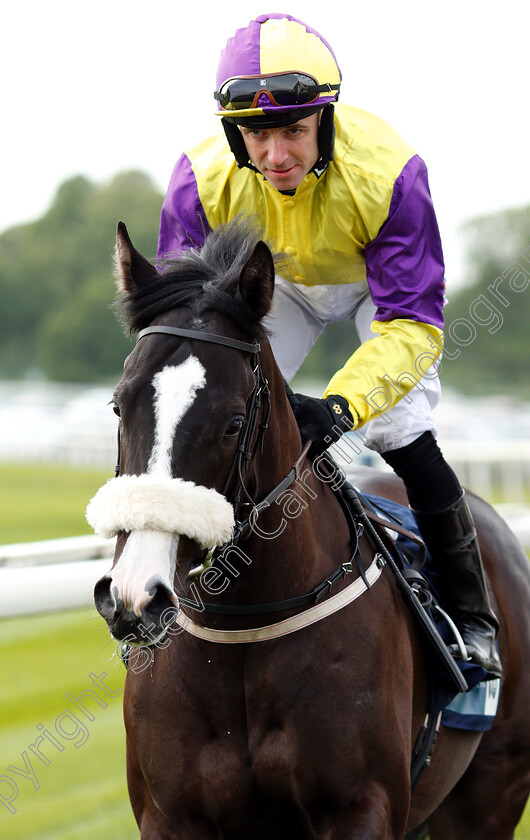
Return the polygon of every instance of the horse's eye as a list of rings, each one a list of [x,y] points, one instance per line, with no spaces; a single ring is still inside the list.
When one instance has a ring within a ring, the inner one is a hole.
[[[112,400],[112,409],[115,415],[119,417],[121,416],[120,407],[118,403],[114,400]]]
[[[225,437],[232,437],[237,436],[240,432],[244,422],[244,417],[234,417],[230,422],[226,428],[224,434]]]

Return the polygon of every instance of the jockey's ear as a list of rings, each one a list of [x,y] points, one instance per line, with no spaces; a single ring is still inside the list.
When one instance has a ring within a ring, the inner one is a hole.
[[[140,287],[149,282],[157,275],[156,268],[135,249],[129,236],[126,225],[122,221],[118,221],[114,259],[114,272],[119,292],[130,292],[135,287]]]
[[[263,241],[259,241],[255,247],[253,252],[243,268],[239,279],[239,292],[251,310],[260,318],[264,317],[269,311],[271,307],[274,289],[275,275],[274,262],[270,249]]]

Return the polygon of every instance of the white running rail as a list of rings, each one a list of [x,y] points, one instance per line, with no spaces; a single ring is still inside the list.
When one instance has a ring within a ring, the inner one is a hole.
[[[38,542],[0,546],[0,619],[5,618],[89,606],[93,605],[93,590],[95,582],[111,568],[114,544],[114,540],[107,540],[92,536],[76,537]],[[530,508],[514,505],[498,505],[497,510],[506,520],[526,551],[530,551]]]

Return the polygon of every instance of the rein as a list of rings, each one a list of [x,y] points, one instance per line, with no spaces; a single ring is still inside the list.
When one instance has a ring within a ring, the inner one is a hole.
[[[266,626],[241,630],[221,630],[214,628],[204,627],[195,623],[179,610],[175,617],[175,622],[193,636],[215,643],[232,644],[251,643],[276,639],[297,631],[313,624],[337,612],[364,594],[379,578],[386,564],[382,556],[377,552],[363,579],[359,577],[341,591],[325,601],[282,621]]]
[[[267,604],[235,605],[201,605],[206,611],[236,615],[292,609],[311,602],[313,606],[281,621],[269,625],[241,630],[221,630],[197,624],[179,608],[175,617],[176,623],[193,636],[213,643],[232,644],[252,643],[277,639],[309,626],[337,612],[358,598],[378,580],[385,566],[389,565],[396,578],[398,586],[422,625],[427,638],[438,657],[442,660],[460,691],[467,691],[467,684],[427,615],[416,590],[405,579],[373,523],[405,533],[405,529],[389,523],[372,512],[365,510],[355,489],[345,481],[344,492],[332,485],[347,519],[353,547],[350,559],[307,595]],[[223,490],[224,496],[236,470],[238,479],[230,501],[235,511],[239,510],[241,494],[245,494],[251,509],[249,516],[241,522],[237,521],[232,540],[211,553],[212,563],[221,552],[249,535],[260,513],[269,507],[300,475],[301,464],[312,442],[307,443],[291,470],[261,502],[255,503],[246,489],[245,476],[267,429],[270,410],[270,393],[267,380],[263,375],[260,360],[261,347],[258,342],[249,343],[214,334],[167,326],[152,326],[139,331],[138,340],[149,334],[164,334],[208,342],[249,353],[255,357],[254,372],[256,383],[247,403],[247,415]],[[414,746],[411,767],[411,779],[414,786],[429,759],[440,724],[441,714],[429,713]],[[367,570],[359,549],[359,538],[365,529],[375,548],[375,556]],[[353,571],[354,559],[361,575],[342,590],[320,603],[330,592],[334,583]],[[328,454],[323,461],[329,471],[336,467]],[[182,597],[178,601],[187,606],[194,606],[194,602]],[[264,396],[263,418],[258,420]],[[119,475],[119,434],[118,430],[118,464],[116,470]]]

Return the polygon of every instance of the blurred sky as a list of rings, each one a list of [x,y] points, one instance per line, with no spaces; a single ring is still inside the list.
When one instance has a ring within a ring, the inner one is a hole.
[[[80,173],[99,183],[126,169],[137,168],[150,174],[159,188],[164,191],[178,154],[200,139],[215,125],[213,93],[217,60],[227,38],[259,13],[284,10],[318,29],[333,46],[344,75],[341,100],[374,112],[388,121],[413,143],[428,165],[431,187],[445,248],[448,279],[465,281],[458,230],[464,219],[530,202],[530,179],[528,163],[528,35],[530,7],[524,0],[447,0],[441,4],[415,0],[358,2],[351,0],[325,4],[316,0],[293,0],[276,5],[237,0],[195,3],[178,0],[95,0],[83,4],[65,0],[30,0],[4,3],[0,15],[0,55],[2,114],[0,173],[0,230],[39,217],[47,208],[61,182]]]

